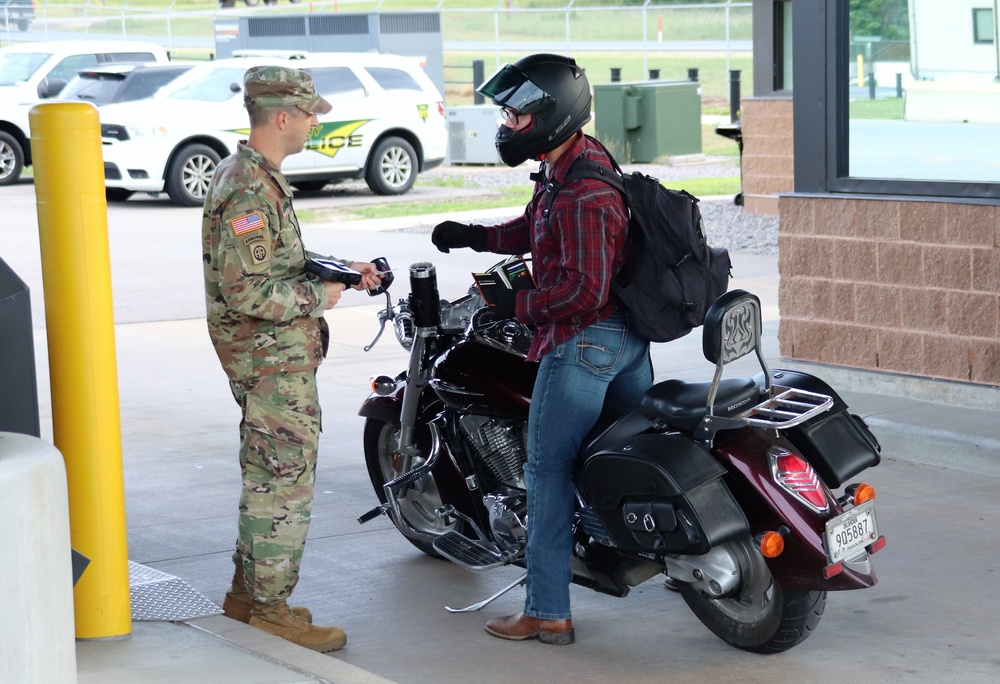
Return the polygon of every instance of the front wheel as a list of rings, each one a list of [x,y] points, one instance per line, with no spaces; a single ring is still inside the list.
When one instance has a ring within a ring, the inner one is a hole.
[[[111,203],[126,202],[135,192],[120,188],[106,188],[106,201]]]
[[[0,186],[12,184],[18,181],[24,166],[24,154],[20,145],[14,137],[7,133],[0,131]]]
[[[194,144],[183,148],[175,157],[169,166],[165,180],[165,188],[168,195],[174,203],[185,207],[203,206],[209,185],[221,158],[215,150],[203,144]]]
[[[758,653],[779,653],[789,649],[806,639],[818,625],[825,607],[826,592],[785,588],[776,582],[770,572],[763,557],[747,538],[729,543],[738,560],[742,578],[741,585],[736,594],[722,599],[708,598],[690,584],[683,584],[679,587],[682,597],[701,622],[720,638],[737,648]]]
[[[394,467],[399,444],[399,425],[370,418],[365,422],[364,437],[364,452],[371,482],[377,496],[382,503],[388,502],[383,485],[401,475]],[[408,525],[422,533],[438,536],[452,530],[462,530],[461,521],[445,522],[433,513],[443,502],[433,471],[414,483],[399,501],[400,512]],[[394,520],[400,530],[414,546],[430,556],[441,557],[429,541],[408,536],[398,522]],[[418,458],[410,467],[417,467],[423,460]]]
[[[324,189],[329,184],[329,180],[292,180],[291,183],[297,189],[302,192],[318,192]]]
[[[417,156],[413,148],[406,140],[396,137],[388,137],[379,143],[372,154],[366,172],[366,183],[376,195],[397,195],[406,193],[412,186],[416,177],[418,165]]]

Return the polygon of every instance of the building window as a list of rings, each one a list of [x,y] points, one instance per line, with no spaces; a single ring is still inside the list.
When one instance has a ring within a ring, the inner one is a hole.
[[[992,11],[992,45],[970,41],[968,10],[989,0],[888,0],[880,4],[838,0],[798,0],[795,27],[796,72],[795,115],[795,192],[824,192],[881,195],[953,197],[971,201],[1000,199],[1000,165],[996,161],[996,141],[1000,139],[1000,40],[996,39],[997,10]]]
[[[977,44],[993,44],[995,37],[995,28],[992,8],[973,8],[973,41]]]
[[[773,87],[775,91],[792,90],[793,79],[792,58],[792,0],[776,0],[773,6],[774,30],[774,61],[773,68],[774,80]]]
[[[1000,92],[993,83],[997,73],[997,61],[992,46],[994,30],[992,9],[973,9],[975,42],[969,42],[968,24],[962,21],[952,4],[933,0],[891,0],[883,5],[897,10],[895,15],[874,12],[869,5],[850,3],[850,61],[848,75],[849,158],[846,176],[852,178],[959,182],[1000,182],[1000,170],[993,147],[985,141],[1000,139]],[[969,8],[974,0],[962,0]]]

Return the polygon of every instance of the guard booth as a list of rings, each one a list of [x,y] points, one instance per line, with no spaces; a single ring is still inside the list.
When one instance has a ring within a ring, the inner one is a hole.
[[[408,12],[317,13],[264,16],[260,15],[216,18],[214,23],[217,58],[233,57],[234,51],[259,49],[319,52],[365,52],[372,51],[420,58],[426,73],[441,93],[445,93],[443,54],[440,13],[429,11]]]

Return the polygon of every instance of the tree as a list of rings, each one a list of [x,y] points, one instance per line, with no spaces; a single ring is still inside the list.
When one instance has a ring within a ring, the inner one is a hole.
[[[888,40],[909,40],[909,22],[907,0],[850,0],[850,32],[852,36],[876,36]]]

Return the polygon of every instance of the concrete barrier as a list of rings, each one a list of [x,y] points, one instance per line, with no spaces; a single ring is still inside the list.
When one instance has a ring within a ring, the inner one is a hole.
[[[37,438],[20,434],[0,432],[0,518],[3,522],[3,542],[0,546],[0,586],[4,595],[0,603],[0,681],[27,684],[49,682],[73,683],[77,682],[72,575],[67,482],[62,456],[54,446]]]

